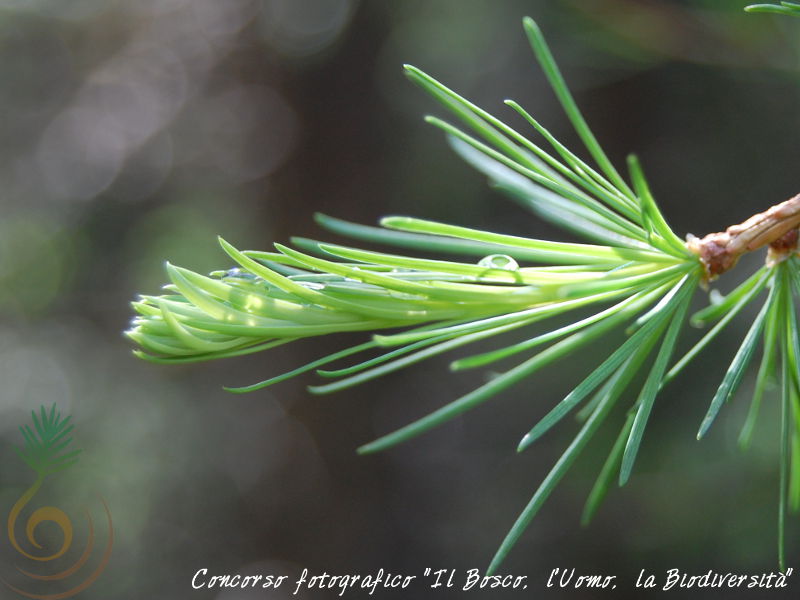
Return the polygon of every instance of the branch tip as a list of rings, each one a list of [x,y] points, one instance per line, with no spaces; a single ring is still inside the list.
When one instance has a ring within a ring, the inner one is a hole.
[[[699,256],[704,268],[706,281],[711,281],[734,266],[742,255],[769,245],[768,264],[774,264],[790,256],[798,250],[798,234],[797,229],[800,224],[800,193],[790,199],[753,216],[740,224],[729,227],[723,232],[709,234],[702,238],[688,235],[686,244],[688,249]]]

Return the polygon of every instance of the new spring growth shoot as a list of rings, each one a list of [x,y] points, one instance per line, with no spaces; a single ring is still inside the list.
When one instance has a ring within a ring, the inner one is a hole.
[[[405,66],[407,77],[446,108],[455,122],[428,116],[427,121],[444,132],[455,151],[489,178],[491,184],[540,217],[584,238],[588,243],[570,243],[529,238],[407,217],[385,217],[377,229],[317,214],[321,227],[360,241],[394,246],[398,252],[381,252],[302,239],[293,240],[295,249],[276,243],[274,251],[241,251],[222,239],[219,244],[236,267],[205,276],[167,264],[169,283],[164,294],[142,296],[132,304],[137,314],[126,334],[138,345],[137,356],[158,363],[183,363],[231,357],[274,348],[303,338],[349,331],[371,332],[364,342],[253,384],[228,390],[236,393],[254,391],[312,370],[324,380],[309,389],[317,395],[343,390],[456,349],[515,330],[529,331],[526,340],[459,358],[450,364],[453,372],[490,365],[500,373],[476,389],[358,449],[362,454],[387,449],[424,433],[484,403],[543,368],[564,360],[618,328],[626,328],[629,336],[539,421],[520,430],[519,451],[527,449],[570,413],[576,413],[579,427],[574,439],[544,479],[507,534],[487,571],[494,573],[599,427],[617,427],[620,432],[588,497],[582,520],[588,524],[616,480],[622,485],[630,478],[658,392],[709,345],[745,306],[766,295],[763,306],[738,349],[702,421],[698,437],[706,433],[723,405],[734,393],[762,340],[763,350],[752,406],[743,430],[742,445],[749,443],[768,380],[779,370],[782,378],[778,556],[784,567],[784,525],[787,509],[800,506],[800,436],[796,297],[800,290],[800,259],[797,255],[798,196],[723,232],[686,242],[672,231],[654,199],[637,158],[628,158],[628,180],[610,162],[579,110],[535,21],[524,19],[524,28],[536,57],[567,116],[592,159],[591,165],[567,148],[519,104],[507,100],[520,126],[531,129],[535,140],[487,112],[415,67]],[[674,352],[696,289],[735,265],[742,253],[770,246],[768,262],[727,296],[691,317],[694,324],[714,324],[686,355],[675,359]],[[611,412],[621,402],[629,407],[622,423],[608,423]],[[548,319],[581,310],[567,325],[547,326]],[[423,250],[444,256],[436,260],[412,257],[401,250]],[[638,372],[644,372],[643,383],[633,385]]]

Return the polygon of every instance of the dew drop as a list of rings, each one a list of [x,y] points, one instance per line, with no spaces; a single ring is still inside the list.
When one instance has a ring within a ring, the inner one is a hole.
[[[257,276],[251,272],[235,267],[225,272],[225,277],[241,279],[250,280],[256,280]]]
[[[519,267],[518,263],[510,256],[501,254],[492,254],[494,255],[489,255],[483,258],[478,262],[478,266],[495,269],[499,269],[513,271],[518,269]]]

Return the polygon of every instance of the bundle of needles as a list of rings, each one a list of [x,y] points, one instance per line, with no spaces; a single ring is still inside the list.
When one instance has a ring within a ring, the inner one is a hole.
[[[646,373],[586,503],[582,521],[590,521],[615,480],[623,485],[630,477],[657,394],[751,302],[763,303],[722,379],[697,432],[700,439],[737,388],[760,343],[763,347],[751,408],[742,431],[742,445],[749,442],[768,381],[777,374],[780,382],[780,473],[778,552],[781,569],[785,566],[784,534],[787,511],[800,508],[800,354],[796,309],[800,285],[800,259],[798,255],[799,195],[722,232],[683,240],[671,230],[655,202],[637,158],[628,158],[629,184],[612,165],[583,118],[535,21],[525,18],[524,27],[535,54],[568,117],[595,164],[586,164],[513,100],[505,102],[542,137],[546,149],[414,67],[406,66],[406,75],[450,111],[461,127],[432,116],[426,120],[446,132],[453,148],[496,186],[539,216],[578,235],[591,243],[567,243],[528,238],[406,217],[386,216],[376,228],[317,215],[321,227],[357,240],[464,257],[460,260],[433,260],[298,239],[294,249],[276,243],[274,251],[241,251],[220,238],[220,245],[237,267],[205,276],[167,263],[170,282],[162,296],[144,295],[132,304],[137,313],[126,335],[138,345],[137,356],[158,363],[184,363],[232,357],[270,349],[304,338],[340,332],[394,330],[401,332],[376,333],[362,343],[247,387],[227,388],[236,393],[258,390],[312,370],[328,381],[309,389],[319,394],[343,390],[451,350],[582,308],[595,307],[593,313],[511,345],[454,361],[451,370],[472,369],[521,355],[522,361],[472,391],[420,419],[359,448],[363,454],[379,451],[409,440],[477,406],[617,328],[627,327],[628,338],[521,438],[519,451],[526,449],[573,410],[582,427],[511,527],[487,570],[494,573],[537,512],[641,370]],[[691,317],[693,325],[715,324],[683,357],[673,357],[694,294],[736,264],[741,254],[768,247],[766,263],[730,293]],[[800,5],[788,2],[752,8],[800,15]]]

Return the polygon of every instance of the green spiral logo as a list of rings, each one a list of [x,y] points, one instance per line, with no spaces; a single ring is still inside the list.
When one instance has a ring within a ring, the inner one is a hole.
[[[72,519],[62,510],[53,506],[42,506],[33,510],[23,523],[21,518],[31,504],[47,478],[70,467],[76,463],[81,450],[71,449],[72,441],[70,435],[74,428],[70,423],[71,417],[63,418],[54,403],[48,412],[43,405],[38,413],[32,411],[32,424],[19,427],[25,442],[24,447],[16,449],[21,459],[37,473],[37,479],[16,502],[9,513],[7,523],[7,535],[10,543],[19,556],[34,563],[50,563],[68,555],[73,546],[74,530]],[[58,600],[71,597],[86,589],[95,582],[106,568],[112,552],[114,533],[111,514],[105,501],[101,498],[108,525],[108,539],[99,562],[92,572],[84,574],[85,567],[94,553],[96,540],[94,522],[88,508],[83,510],[87,528],[86,545],[79,557],[66,567],[52,573],[40,574],[16,567],[21,574],[34,581],[49,582],[77,580],[68,590],[50,594],[35,594],[12,585],[0,579],[5,586],[24,597],[40,600]],[[39,526],[47,522],[55,524],[62,534],[61,546],[53,551],[47,551],[37,539],[36,533]]]

